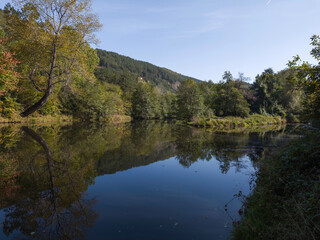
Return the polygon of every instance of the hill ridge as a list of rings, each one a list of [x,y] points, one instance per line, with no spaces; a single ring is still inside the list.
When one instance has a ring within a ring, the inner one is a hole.
[[[201,82],[201,80],[178,73],[168,68],[162,67],[156,65],[142,60],[138,60],[128,56],[122,55],[112,51],[108,51],[100,49],[96,49],[99,59],[100,59],[99,66],[96,70],[96,75],[99,80],[119,84],[115,79],[120,75],[124,75],[128,78],[131,78],[131,81],[137,80],[143,80],[149,82],[154,86],[158,87],[163,91],[175,91],[182,81],[187,79],[191,79],[197,82]]]

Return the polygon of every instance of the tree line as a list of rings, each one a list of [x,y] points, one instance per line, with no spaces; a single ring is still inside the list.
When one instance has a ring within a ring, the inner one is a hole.
[[[107,120],[113,116],[126,115],[136,119],[160,119],[169,118],[191,120],[198,117],[227,116],[247,117],[251,114],[277,115],[294,122],[306,119],[318,119],[320,106],[319,57],[320,48],[319,37],[315,35],[311,38],[313,47],[311,54],[317,61],[317,65],[301,62],[298,56],[290,61],[287,68],[279,72],[275,72],[270,68],[258,75],[252,84],[241,72],[237,78],[228,71],[224,73],[220,82],[216,83],[212,81],[202,82],[195,79],[190,79],[166,69],[159,68],[150,64],[138,61],[101,50],[93,49],[90,44],[97,42],[94,34],[101,26],[96,15],[91,14],[91,0],[57,1],[22,0],[13,5],[7,4],[0,14],[0,117],[7,118],[26,117],[34,113],[40,115],[70,115],[76,118],[86,120]]]

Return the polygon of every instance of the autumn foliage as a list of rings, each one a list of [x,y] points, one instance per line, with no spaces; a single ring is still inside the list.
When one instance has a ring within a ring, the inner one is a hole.
[[[18,82],[18,78],[21,76],[15,70],[17,66],[20,62],[16,59],[15,54],[10,52],[10,50],[6,49],[7,42],[10,40],[2,37],[0,40],[0,81],[1,87],[0,92],[0,96],[4,96],[8,91],[12,91],[16,90]]]

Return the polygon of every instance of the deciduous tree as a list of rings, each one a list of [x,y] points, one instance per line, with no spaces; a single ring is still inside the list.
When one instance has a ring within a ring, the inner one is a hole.
[[[16,41],[14,46],[18,53],[23,65],[21,68],[24,78],[31,82],[34,88],[42,94],[42,97],[20,114],[25,117],[33,113],[45,105],[53,91],[55,86],[59,84],[68,84],[72,78],[71,76],[74,72],[85,71],[88,65],[87,58],[88,51],[90,50],[88,43],[96,42],[94,34],[100,27],[97,16],[91,13],[91,0],[16,0],[15,3],[19,8],[19,12],[10,7],[6,7],[6,12],[8,31]]]
[[[304,103],[305,112],[307,117],[310,119],[315,119],[320,120],[320,36],[314,34],[311,38],[311,44],[313,48],[311,52],[312,57],[318,62],[314,65],[304,61],[302,63],[299,56],[296,56],[293,60],[289,62],[289,66],[298,72],[298,76],[303,79],[302,84],[305,88],[307,97]]]
[[[183,119],[190,120],[194,117],[198,116],[203,112],[204,108],[204,102],[199,88],[196,83],[192,80],[185,80],[179,87],[177,93],[178,116],[179,117]]]

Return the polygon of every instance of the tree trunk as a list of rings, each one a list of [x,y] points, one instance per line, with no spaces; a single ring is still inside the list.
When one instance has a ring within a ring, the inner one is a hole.
[[[52,204],[54,205],[55,212],[57,210],[56,205],[55,188],[54,177],[53,170],[54,172],[53,166],[54,168],[54,162],[53,158],[52,153],[48,144],[41,136],[31,129],[27,127],[23,126],[21,129],[30,136],[41,145],[44,150],[47,157],[48,168],[50,179],[51,191],[52,197],[51,195],[52,200]]]
[[[38,110],[39,109],[43,106],[45,105],[45,104],[49,99],[49,97],[52,91],[52,87],[49,87],[42,98],[36,103],[30,107],[25,110],[25,111],[20,114],[21,117],[26,117],[31,114]]]
[[[54,40],[53,43],[52,55],[52,59],[50,71],[48,79],[48,82],[47,89],[44,96],[36,103],[30,107],[20,114],[21,117],[26,117],[39,109],[43,106],[44,106],[47,101],[48,101],[50,96],[52,92],[53,84],[52,85],[53,80],[54,70],[56,63],[56,55],[57,51],[56,46],[56,40]]]

